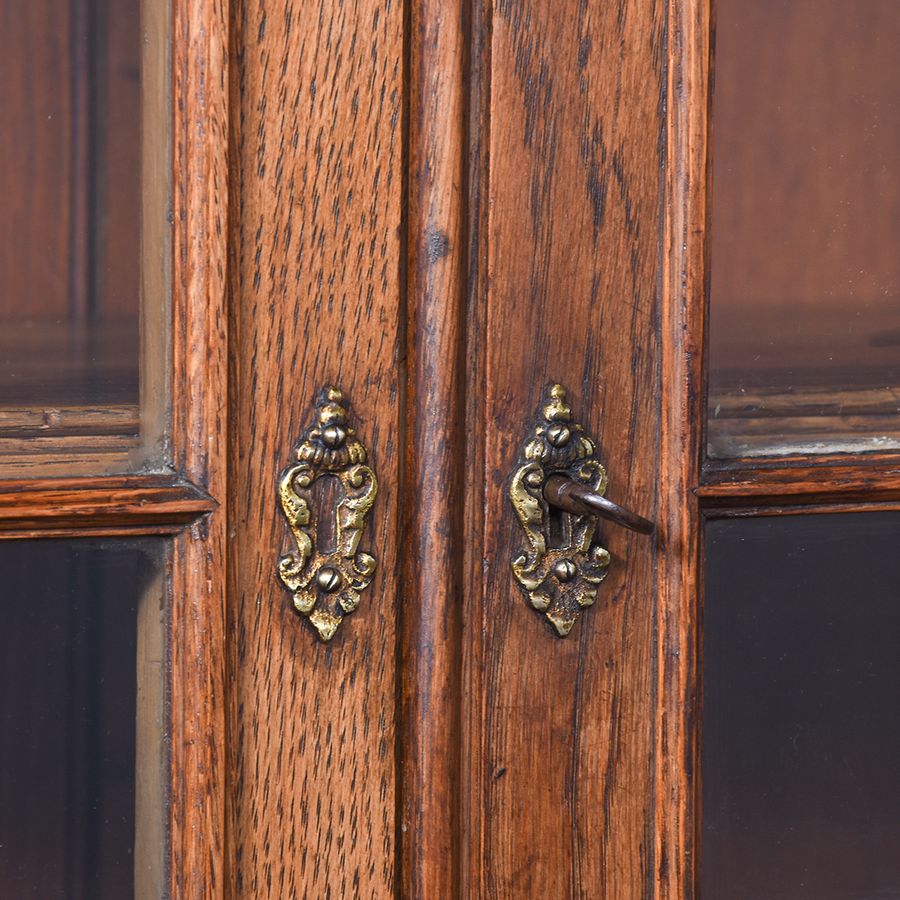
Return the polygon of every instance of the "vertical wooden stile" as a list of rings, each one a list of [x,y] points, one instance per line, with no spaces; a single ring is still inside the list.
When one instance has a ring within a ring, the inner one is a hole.
[[[173,542],[171,564],[167,700],[169,761],[168,883],[171,896],[182,898],[219,898],[225,893],[226,697],[225,623],[226,495],[227,430],[229,407],[226,385],[227,334],[226,289],[229,187],[228,166],[228,10],[223,0],[176,0],[173,7],[171,49],[173,100],[172,144],[173,184],[172,386],[171,437],[173,461],[176,469],[215,500],[219,507],[184,531]]]
[[[229,473],[229,592],[230,678],[229,773],[230,891],[234,897],[390,897],[396,894],[397,699],[399,464],[403,434],[401,395],[404,336],[402,332],[403,68],[404,6],[396,0],[366,0],[345,4],[251,1],[233,5],[232,248],[230,374],[232,414]],[[276,564],[290,537],[276,497],[277,480],[303,430],[311,423],[315,396],[328,383],[343,388],[355,427],[378,479],[378,492],[362,539],[378,560],[373,581],[329,643],[323,644],[293,606],[276,575]]]
[[[400,830],[402,897],[458,897],[461,841],[459,816],[461,784],[460,709],[463,562],[467,551],[464,526],[467,479],[465,464],[465,316],[467,156],[465,143],[468,46],[467,4],[459,0],[430,0],[410,4],[409,59],[408,247],[406,436],[403,511],[403,583],[407,599],[403,606]]]
[[[659,577],[656,742],[655,881],[657,897],[680,900],[695,897],[695,870],[698,857],[695,830],[695,797],[699,779],[697,768],[699,618],[701,511],[694,491],[700,481],[705,397],[703,379],[705,308],[705,244],[707,213],[708,98],[710,70],[711,0],[668,3],[668,101],[662,296],[661,388],[663,397],[660,438],[660,572]]]

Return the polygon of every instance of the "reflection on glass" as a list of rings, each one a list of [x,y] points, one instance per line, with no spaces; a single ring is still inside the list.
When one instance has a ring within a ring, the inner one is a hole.
[[[900,898],[900,601],[900,516],[896,512],[712,521],[706,529],[706,590],[704,604],[702,786],[702,895],[705,900],[858,900]]]
[[[4,677],[0,680],[0,897],[63,897],[69,900],[112,900],[134,895],[143,896],[161,896],[162,653],[161,648],[162,596],[160,556],[155,542],[100,544],[89,540],[0,542],[0,582],[3,586],[0,649]]]
[[[27,3],[0,2],[0,194],[3,210],[0,227],[0,438],[97,433],[137,437],[138,400],[141,192],[141,25],[139,0],[31,0]]]
[[[712,121],[713,175],[710,245],[710,346],[709,451],[712,457],[900,448],[900,53],[900,4],[893,0],[718,0]]]

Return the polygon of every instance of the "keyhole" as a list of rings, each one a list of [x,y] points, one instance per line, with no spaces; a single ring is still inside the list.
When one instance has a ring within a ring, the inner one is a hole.
[[[331,475],[323,475],[315,480],[311,488],[312,499],[316,513],[316,534],[317,552],[324,554],[333,553],[337,548],[336,521],[335,512],[338,504],[346,495],[338,477]]]
[[[548,549],[558,549],[567,546],[570,540],[568,514],[563,510],[559,508],[548,504],[547,509],[547,532],[549,547]]]

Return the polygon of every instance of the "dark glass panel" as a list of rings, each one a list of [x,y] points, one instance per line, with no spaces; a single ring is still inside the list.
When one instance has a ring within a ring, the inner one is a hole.
[[[867,900],[900,898],[900,549],[900,513],[868,513],[712,521],[706,527],[706,587],[704,604],[702,786],[702,895],[705,900]]]
[[[709,451],[714,457],[900,448],[900,52],[900,4],[893,0],[717,0],[714,97],[712,114],[713,172],[710,259]]]
[[[94,434],[135,439],[139,432],[139,304],[141,289],[141,0],[0,0],[0,193],[3,211],[0,227],[0,439]]]
[[[0,542],[0,580],[2,584],[0,646],[3,675],[0,685],[0,896],[111,900],[134,895],[136,858],[144,884],[158,888],[162,847],[139,846],[143,835],[159,834],[157,823],[137,822],[136,808],[144,818],[162,815],[158,797],[162,765],[160,632],[162,617],[161,563],[155,544],[119,542],[106,545],[81,540],[67,541]],[[136,733],[145,744],[137,747]]]

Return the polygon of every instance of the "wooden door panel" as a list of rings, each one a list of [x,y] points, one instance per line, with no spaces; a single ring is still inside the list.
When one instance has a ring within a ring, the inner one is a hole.
[[[493,4],[482,128],[489,132],[488,171],[474,253],[488,265],[483,294],[474,298],[481,414],[470,430],[483,442],[484,522],[474,559],[483,573],[467,602],[466,641],[471,643],[468,666],[472,758],[468,768],[471,816],[467,896],[647,896],[652,872],[651,824],[654,660],[655,541],[605,523],[600,533],[614,560],[594,607],[584,610],[570,635],[562,640],[528,604],[509,568],[523,541],[508,498],[507,481],[548,382],[566,385],[575,417],[596,440],[610,476],[610,497],[651,517],[655,507],[659,409],[657,337],[661,150],[662,108],[664,7],[653,3],[579,4],[563,10],[555,3]]]
[[[394,892],[396,660],[400,321],[403,7],[397,3],[367,0],[350,6],[250,2],[242,9],[238,56],[235,248],[232,309],[234,425],[229,491],[231,532],[229,590],[233,657],[231,757],[232,888],[240,897],[386,897]],[[277,480],[303,430],[311,423],[314,399],[324,384],[340,384],[349,400],[351,417],[377,475],[380,489],[364,536],[379,564],[361,605],[326,646],[297,614],[276,576],[277,558],[289,545],[276,494]]]

